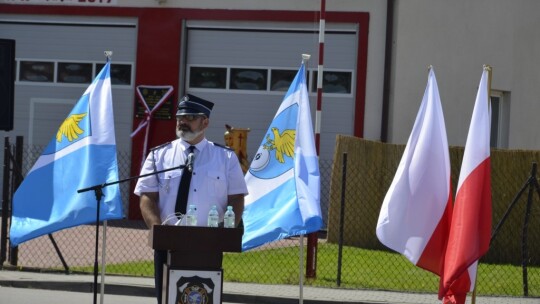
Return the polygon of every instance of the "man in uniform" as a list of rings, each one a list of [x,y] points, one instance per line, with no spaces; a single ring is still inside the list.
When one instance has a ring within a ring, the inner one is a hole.
[[[155,148],[150,151],[141,170],[142,175],[184,165],[185,169],[176,169],[140,178],[135,187],[134,193],[140,196],[140,209],[147,227],[151,229],[155,225],[173,225],[179,222],[179,214],[186,214],[186,206],[193,205],[197,208],[197,226],[207,226],[207,216],[212,206],[216,204],[221,221],[228,205],[232,205],[235,216],[236,227],[240,222],[244,207],[244,196],[248,193],[239,161],[233,150],[207,140],[204,133],[209,124],[210,114],[214,104],[209,101],[188,94],[179,101],[176,117],[176,132],[178,139]],[[156,250],[154,254],[155,270],[155,280],[158,303],[161,303],[163,265],[166,261],[166,251]],[[180,187],[181,177],[185,174],[190,174],[192,179],[185,190]],[[185,195],[187,190],[187,202],[180,203],[180,197]]]

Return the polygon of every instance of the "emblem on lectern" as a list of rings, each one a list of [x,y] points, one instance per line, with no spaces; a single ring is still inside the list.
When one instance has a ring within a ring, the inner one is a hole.
[[[207,278],[203,278],[196,276],[191,277],[180,277],[177,283],[177,297],[176,304],[213,304],[213,298],[214,284],[211,279]]]

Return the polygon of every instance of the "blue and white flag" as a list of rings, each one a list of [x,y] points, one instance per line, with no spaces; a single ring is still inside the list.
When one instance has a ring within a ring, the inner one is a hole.
[[[245,209],[243,214],[244,232],[241,248],[245,251],[269,242],[289,237],[318,231],[322,226],[322,221],[320,205],[320,179],[318,158],[315,147],[310,108],[305,75],[305,66],[302,64],[272,122],[245,177],[249,192],[245,199]]]
[[[109,60],[84,93],[27,175],[15,193],[13,201],[13,208],[10,235],[11,246],[16,246],[31,239],[63,229],[89,223],[96,223],[97,201],[94,191],[77,193],[77,190],[118,180],[118,172],[112,102],[110,71]],[[117,184],[103,188],[103,198],[100,203],[100,213],[99,220],[117,219],[123,216],[119,186]]]

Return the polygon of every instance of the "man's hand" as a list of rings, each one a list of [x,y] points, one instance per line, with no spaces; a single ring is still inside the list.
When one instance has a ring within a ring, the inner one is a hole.
[[[161,225],[160,213],[158,208],[159,194],[158,192],[149,192],[147,193],[142,193],[140,197],[140,207],[141,213],[146,224],[150,230],[155,225]]]

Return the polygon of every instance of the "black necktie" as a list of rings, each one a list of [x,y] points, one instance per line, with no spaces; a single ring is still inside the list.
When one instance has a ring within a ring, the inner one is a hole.
[[[191,172],[193,163],[194,155],[194,151],[195,147],[191,145],[188,149],[188,155],[185,164],[186,167],[183,170],[179,186],[175,208],[175,212],[177,213],[186,214],[186,209],[189,192],[191,178],[193,173]]]

